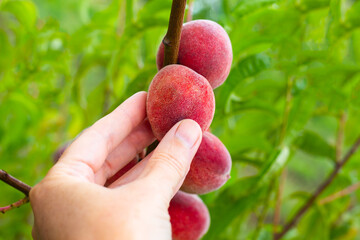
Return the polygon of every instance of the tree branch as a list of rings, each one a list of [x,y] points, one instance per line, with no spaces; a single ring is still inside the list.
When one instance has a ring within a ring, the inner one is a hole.
[[[273,233],[276,234],[278,227],[280,223],[281,211],[282,200],[285,184],[287,175],[287,171],[288,170],[284,169],[281,174],[280,179],[279,187],[278,188],[278,192],[276,193],[275,206],[273,221]]]
[[[258,239],[261,231],[264,225],[264,222],[268,212],[270,206],[271,196],[273,191],[276,186],[275,185],[275,179],[273,179],[270,184],[266,194],[266,196],[263,202],[264,202],[264,205],[260,214],[258,218],[257,224],[256,228],[254,232],[253,239]]]
[[[347,119],[346,114],[344,111],[340,116],[339,119],[338,124],[339,122],[338,128],[336,140],[336,162],[338,162],[341,160],[342,150],[344,135],[346,120]]]
[[[16,189],[20,191],[26,195],[26,197],[16,202],[4,207],[0,207],[0,212],[4,213],[11,210],[15,208],[17,208],[29,202],[29,193],[31,189],[32,188],[28,185],[17,179],[9,174],[5,171],[4,170],[0,170],[0,180],[11,186]]]
[[[280,135],[278,145],[279,146],[281,147],[284,143],[284,142],[286,135],[291,107],[291,103],[293,98],[292,93],[292,89],[294,82],[294,77],[288,77],[286,89],[284,112],[283,113],[283,120],[280,132]],[[280,179],[279,181],[278,188],[275,195],[275,206],[273,220],[273,235],[275,238],[280,221],[281,212],[281,208],[283,192],[286,180],[286,175],[287,173],[285,168],[281,173]]]
[[[0,207],[0,212],[4,213],[3,214],[8,211],[13,210],[11,209],[17,208],[29,202],[29,198],[27,195],[26,197],[16,202],[4,207]]]
[[[291,109],[291,101],[293,97],[291,92],[293,85],[294,81],[294,77],[290,77],[287,82],[286,91],[286,96],[284,109],[282,126],[281,127],[279,141],[278,145],[281,146],[283,143],[285,138],[288,125],[288,122]]]
[[[169,22],[168,29],[166,34],[163,40],[164,48],[164,66],[177,63],[178,54],[180,42],[181,32],[183,23],[186,4],[186,0],[173,0],[172,5]]]
[[[360,189],[360,182],[357,183],[352,185],[348,187],[330,195],[320,200],[319,203],[321,205],[323,205],[338,199],[346,196]]]
[[[312,206],[315,201],[324,190],[330,185],[344,165],[348,162],[351,157],[358,149],[360,145],[360,137],[358,137],[358,138],[350,149],[347,153],[336,165],[334,169],[328,177],[318,188],[314,193],[308,200],[298,211],[292,219],[286,224],[281,232],[274,235],[274,239],[277,240],[281,239],[292,227],[294,227],[307,210]]]
[[[186,17],[186,22],[190,22],[192,20],[193,4],[193,0],[189,0],[188,3],[188,9]]]
[[[10,175],[5,171],[4,170],[0,170],[0,180],[11,186],[16,189],[22,192],[27,196],[28,196],[31,189],[32,188],[28,185]]]

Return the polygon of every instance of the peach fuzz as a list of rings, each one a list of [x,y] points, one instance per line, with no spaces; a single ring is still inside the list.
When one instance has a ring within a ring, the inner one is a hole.
[[[187,67],[175,64],[173,65],[169,65],[163,68],[156,74],[151,83],[148,91],[147,100],[147,114],[151,127],[156,138],[161,140],[165,134],[169,131],[172,126],[181,120],[186,119],[191,119],[197,122],[203,131],[208,129],[212,121],[215,110],[215,99],[213,91],[209,83],[204,77]]]
[[[226,183],[230,176],[231,165],[232,165],[231,157],[227,149],[224,145],[216,136],[209,132],[204,132],[202,141],[200,146],[191,164],[190,169],[187,175],[181,188],[181,190],[186,192],[200,194],[204,194],[218,189]]]
[[[189,194],[179,191],[173,198],[170,203],[169,210],[170,219],[172,230],[172,240],[196,240],[201,238],[207,231],[209,227],[210,223],[210,216],[208,210],[206,206],[198,196],[193,194]]]
[[[219,86],[225,81],[229,74],[233,58],[231,42],[229,37],[225,30],[217,23],[209,20],[195,20],[184,24],[182,30],[179,50],[178,59],[178,63],[186,66],[192,69],[206,78],[214,89]],[[161,42],[157,55],[157,65],[158,69],[161,69],[163,65],[164,55],[164,46]]]

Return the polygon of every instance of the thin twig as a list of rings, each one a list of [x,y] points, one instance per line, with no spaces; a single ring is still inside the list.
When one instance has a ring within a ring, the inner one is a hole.
[[[193,0],[189,0],[188,3],[188,9],[186,17],[186,22],[188,22],[192,20],[193,4]]]
[[[257,224],[256,228],[254,232],[253,239],[258,239],[259,236],[261,231],[263,228],[265,219],[267,215],[270,205],[271,196],[273,191],[276,186],[275,185],[275,179],[272,180],[267,191],[266,196],[264,200],[264,205],[260,214],[258,218]]]
[[[278,146],[280,146],[281,147],[284,143],[285,138],[288,125],[289,118],[291,107],[291,101],[293,97],[291,91],[293,86],[294,78],[290,77],[287,82],[286,92],[286,96],[284,109],[282,126],[280,132],[280,134]],[[276,192],[275,201],[275,205],[273,221],[273,235],[275,236],[278,226],[280,222],[281,210],[281,206],[282,202],[281,201],[283,193],[283,189],[285,184],[286,178],[286,170],[284,170],[281,174],[280,178],[280,182],[278,188]]]
[[[103,115],[107,113],[109,109],[110,105],[111,90],[109,86],[109,81],[106,82],[107,86],[105,87],[104,94],[104,99],[102,113]]]
[[[6,212],[11,210],[15,208],[17,208],[29,202],[29,198],[27,195],[26,197],[16,202],[4,207],[0,207],[0,212],[4,214]]]
[[[16,189],[22,192],[27,196],[28,196],[31,188],[30,186],[17,179],[9,174],[5,171],[4,170],[0,170],[0,180],[11,186]]]
[[[318,201],[319,205],[323,205],[334,201],[338,199],[346,196],[360,189],[360,182],[357,183],[352,185],[346,188],[328,196]]]
[[[285,107],[284,106],[283,120],[280,132],[279,143],[278,145],[281,146],[283,143],[286,135],[286,131],[288,126],[288,123],[291,107],[292,94],[291,92],[293,85],[294,80],[293,77],[290,77],[287,82],[286,92]]]
[[[166,34],[163,40],[164,48],[164,66],[177,63],[178,54],[180,43],[181,32],[183,23],[186,4],[186,0],[173,0],[172,5],[169,22],[168,29]]]
[[[343,112],[340,117],[339,120],[339,124],[337,133],[336,144],[336,162],[338,162],[341,160],[342,152],[343,141],[344,137],[344,133],[346,121],[346,113]]]
[[[278,226],[280,223],[281,210],[282,200],[283,193],[285,185],[285,181],[287,176],[287,171],[285,168],[281,174],[280,181],[277,194],[276,195],[276,199],[273,222],[273,233],[275,234],[278,230]]]
[[[121,0],[120,3],[120,8],[118,18],[118,25],[116,31],[116,32],[119,37],[121,37],[124,32],[126,24],[129,24],[126,21],[126,0]]]
[[[313,204],[322,192],[330,185],[344,165],[348,162],[351,157],[358,149],[360,145],[360,137],[358,137],[358,138],[350,149],[340,162],[337,163],[334,169],[330,174],[326,180],[322,183],[314,193],[308,200],[298,211],[290,221],[286,224],[281,232],[274,235],[274,240],[278,240],[282,238],[291,228],[295,226],[300,219],[304,214]]]
[[[156,139],[152,144],[148,146],[146,151],[146,155],[150,154],[151,152],[155,150],[159,143],[158,139],[157,141]]]

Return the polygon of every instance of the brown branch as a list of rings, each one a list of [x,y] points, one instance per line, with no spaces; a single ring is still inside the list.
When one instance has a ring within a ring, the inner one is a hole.
[[[11,210],[15,208],[17,208],[29,202],[29,198],[27,195],[26,197],[16,202],[4,207],[0,207],[0,212],[4,214],[6,212]]]
[[[146,151],[146,155],[150,154],[151,152],[155,150],[159,143],[158,139],[157,141],[156,139],[152,144],[148,146]]]
[[[110,102],[111,92],[112,92],[109,86],[109,84],[110,83],[106,82],[107,86],[106,84],[104,92],[104,97],[102,113],[104,116],[108,111],[110,106]]]
[[[292,93],[292,89],[294,82],[294,78],[292,77],[288,77],[285,96],[285,102],[283,116],[283,120],[280,132],[278,146],[283,146],[286,135],[291,107],[291,103],[293,98]],[[275,238],[275,236],[280,222],[282,198],[283,193],[283,189],[285,185],[286,179],[286,173],[287,175],[286,168],[281,174],[280,178],[280,182],[277,189],[275,197],[275,206],[273,220],[273,234]]]
[[[347,118],[345,113],[343,112],[340,116],[339,120],[339,124],[337,133],[336,142],[336,161],[338,162],[341,160],[342,150],[344,135],[345,126],[346,122],[346,118]]]
[[[188,9],[186,17],[186,22],[188,22],[192,20],[193,4],[193,0],[189,0],[188,3]]]
[[[286,96],[284,110],[283,116],[283,120],[280,132],[279,143],[278,145],[281,146],[283,143],[285,138],[288,125],[288,122],[291,109],[291,101],[293,97],[291,92],[293,85],[294,81],[294,77],[290,77],[287,82],[286,91]]]
[[[11,210],[15,208],[17,208],[29,202],[29,193],[31,189],[32,188],[28,185],[17,179],[9,174],[5,171],[4,170],[0,170],[0,180],[11,186],[16,189],[20,191],[26,195],[26,197],[16,202],[4,207],[0,207],[0,212],[4,213]]]
[[[264,205],[260,214],[258,218],[257,224],[256,228],[254,232],[253,239],[258,239],[261,231],[263,228],[266,217],[270,206],[270,202],[272,194],[272,193],[276,187],[275,184],[275,179],[273,179],[270,183],[269,187],[268,187],[266,195],[264,201],[263,200]]]
[[[360,182],[357,183],[352,185],[335,193],[328,196],[320,200],[319,203],[321,205],[323,205],[338,199],[346,196],[360,189]]]
[[[22,192],[27,196],[28,196],[31,189],[32,188],[28,185],[10,175],[6,172],[4,170],[0,170],[0,180],[11,186],[16,189]]]
[[[276,195],[276,199],[273,222],[273,232],[274,234],[277,232],[278,226],[280,223],[281,210],[282,198],[285,185],[285,183],[287,175],[287,171],[285,168],[281,175],[277,194]]]
[[[116,30],[117,36],[121,37],[124,32],[126,24],[129,24],[126,21],[126,2],[127,1],[124,0],[120,1],[119,13],[118,18],[118,25]]]
[[[298,211],[292,219],[286,224],[281,232],[274,235],[274,240],[278,240],[282,238],[292,227],[294,227],[307,210],[312,206],[315,201],[324,190],[330,185],[344,165],[348,162],[351,157],[358,149],[360,145],[360,136],[340,162],[337,163],[334,169],[328,177],[318,188],[314,193],[308,200]]]
[[[164,66],[177,63],[178,54],[180,43],[181,32],[183,23],[186,4],[186,0],[173,0],[172,5],[169,22],[168,29],[166,34],[163,40],[164,48]]]

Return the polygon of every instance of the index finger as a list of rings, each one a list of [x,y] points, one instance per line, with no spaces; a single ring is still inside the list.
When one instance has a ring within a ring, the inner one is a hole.
[[[72,169],[71,174],[73,176],[75,175],[90,178],[100,169],[109,153],[137,126],[146,118],[146,92],[140,92],[135,94],[124,102],[112,112],[96,122],[82,133],[69,147],[62,156],[58,163],[61,164]],[[76,170],[76,174],[72,171]]]

